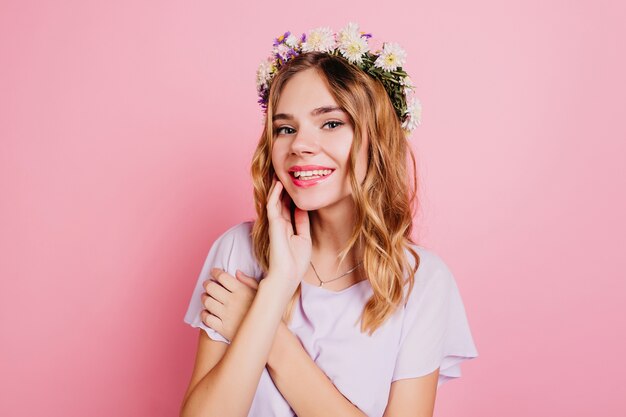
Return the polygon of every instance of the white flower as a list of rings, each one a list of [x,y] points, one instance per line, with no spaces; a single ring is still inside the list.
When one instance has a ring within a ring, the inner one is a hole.
[[[342,55],[350,62],[354,64],[362,64],[362,59],[364,54],[369,51],[369,46],[366,38],[361,36],[358,30],[358,26],[354,23],[350,23],[338,34],[338,47]]]
[[[259,66],[257,72],[257,91],[267,86],[268,81],[272,78],[272,73],[274,69],[272,61],[268,60],[263,60]]]
[[[369,51],[369,47],[366,39],[360,36],[351,40],[351,41],[340,46],[340,50],[343,56],[350,62],[354,64],[361,64],[364,54]]]
[[[386,71],[393,71],[405,64],[406,58],[406,53],[398,44],[394,43],[384,43],[382,51],[376,60],[374,64],[377,67],[381,68]]]
[[[415,86],[412,83],[412,81],[409,76],[406,76],[400,80],[400,84],[405,87],[404,88],[404,92],[405,96],[406,96],[413,91]]]
[[[334,35],[330,28],[326,27],[320,27],[310,31],[306,38],[306,42],[302,43],[302,52],[312,52],[316,51],[323,52],[328,52],[332,51],[335,47],[335,42]]]
[[[416,128],[421,122],[421,114],[422,110],[421,103],[418,99],[414,98],[407,106],[407,111],[405,114],[405,118],[402,124],[402,128],[410,132]]]
[[[351,42],[355,37],[360,37],[358,24],[351,22],[346,25],[346,27],[341,30],[338,35],[338,40],[339,46],[347,44]]]
[[[298,44],[298,39],[295,35],[291,34],[285,39],[285,44],[291,48],[295,48]]]

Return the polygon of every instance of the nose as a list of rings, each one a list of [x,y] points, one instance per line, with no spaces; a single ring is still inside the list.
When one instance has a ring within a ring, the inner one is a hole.
[[[301,125],[293,138],[291,145],[291,153],[295,155],[299,155],[314,154],[318,152],[320,146],[319,142],[318,137],[314,128],[310,126],[303,126]]]

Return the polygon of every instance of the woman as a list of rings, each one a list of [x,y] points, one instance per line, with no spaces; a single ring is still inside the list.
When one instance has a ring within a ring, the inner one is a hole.
[[[415,164],[405,131],[415,126],[417,121],[407,97],[411,85],[401,67],[405,54],[396,44],[385,44],[379,53],[369,52],[370,35],[359,32],[357,26],[351,23],[337,35],[322,27],[298,38],[288,33],[276,39],[271,60],[261,65],[258,76],[260,101],[268,117],[251,165],[258,220],[239,224],[225,232],[212,246],[197,283],[184,321],[201,329],[195,366],[180,415],[245,416],[432,416],[437,386],[460,375],[460,362],[477,356],[462,302],[452,274],[439,256],[411,242],[412,213],[416,192]],[[408,156],[413,175],[408,176]]]

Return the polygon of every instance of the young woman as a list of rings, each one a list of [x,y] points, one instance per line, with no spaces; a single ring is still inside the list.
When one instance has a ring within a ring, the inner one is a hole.
[[[403,69],[404,53],[396,44],[384,44],[382,51],[369,52],[370,35],[359,32],[357,26],[351,23],[337,35],[322,27],[298,38],[288,33],[275,40],[272,57],[258,69],[259,99],[268,117],[251,165],[257,217],[255,222],[243,222],[227,230],[213,244],[194,290],[185,321],[200,330],[195,366],[181,409],[181,416],[432,416],[437,387],[450,378],[460,377],[460,363],[477,355],[455,279],[438,255],[412,242],[410,236],[417,185],[414,158],[407,141],[407,132],[418,123],[407,96],[411,86]]]

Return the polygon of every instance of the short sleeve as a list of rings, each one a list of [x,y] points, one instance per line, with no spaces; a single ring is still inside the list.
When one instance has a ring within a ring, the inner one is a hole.
[[[461,363],[478,355],[470,330],[465,310],[454,276],[443,261],[431,252],[421,251],[420,256],[420,267],[415,277],[415,284],[406,304],[400,340],[400,344],[392,381],[426,375],[440,368],[439,372],[438,387],[447,381],[461,376]]]
[[[184,321],[193,327],[203,329],[211,339],[229,344],[227,339],[215,330],[205,325],[202,321],[200,315],[203,308],[201,301],[201,295],[204,291],[203,282],[210,278],[210,272],[212,268],[219,268],[234,276],[237,269],[241,270],[244,274],[260,278],[260,269],[253,256],[250,234],[252,222],[243,222],[229,229],[216,239],[209,251],[192,293]]]

